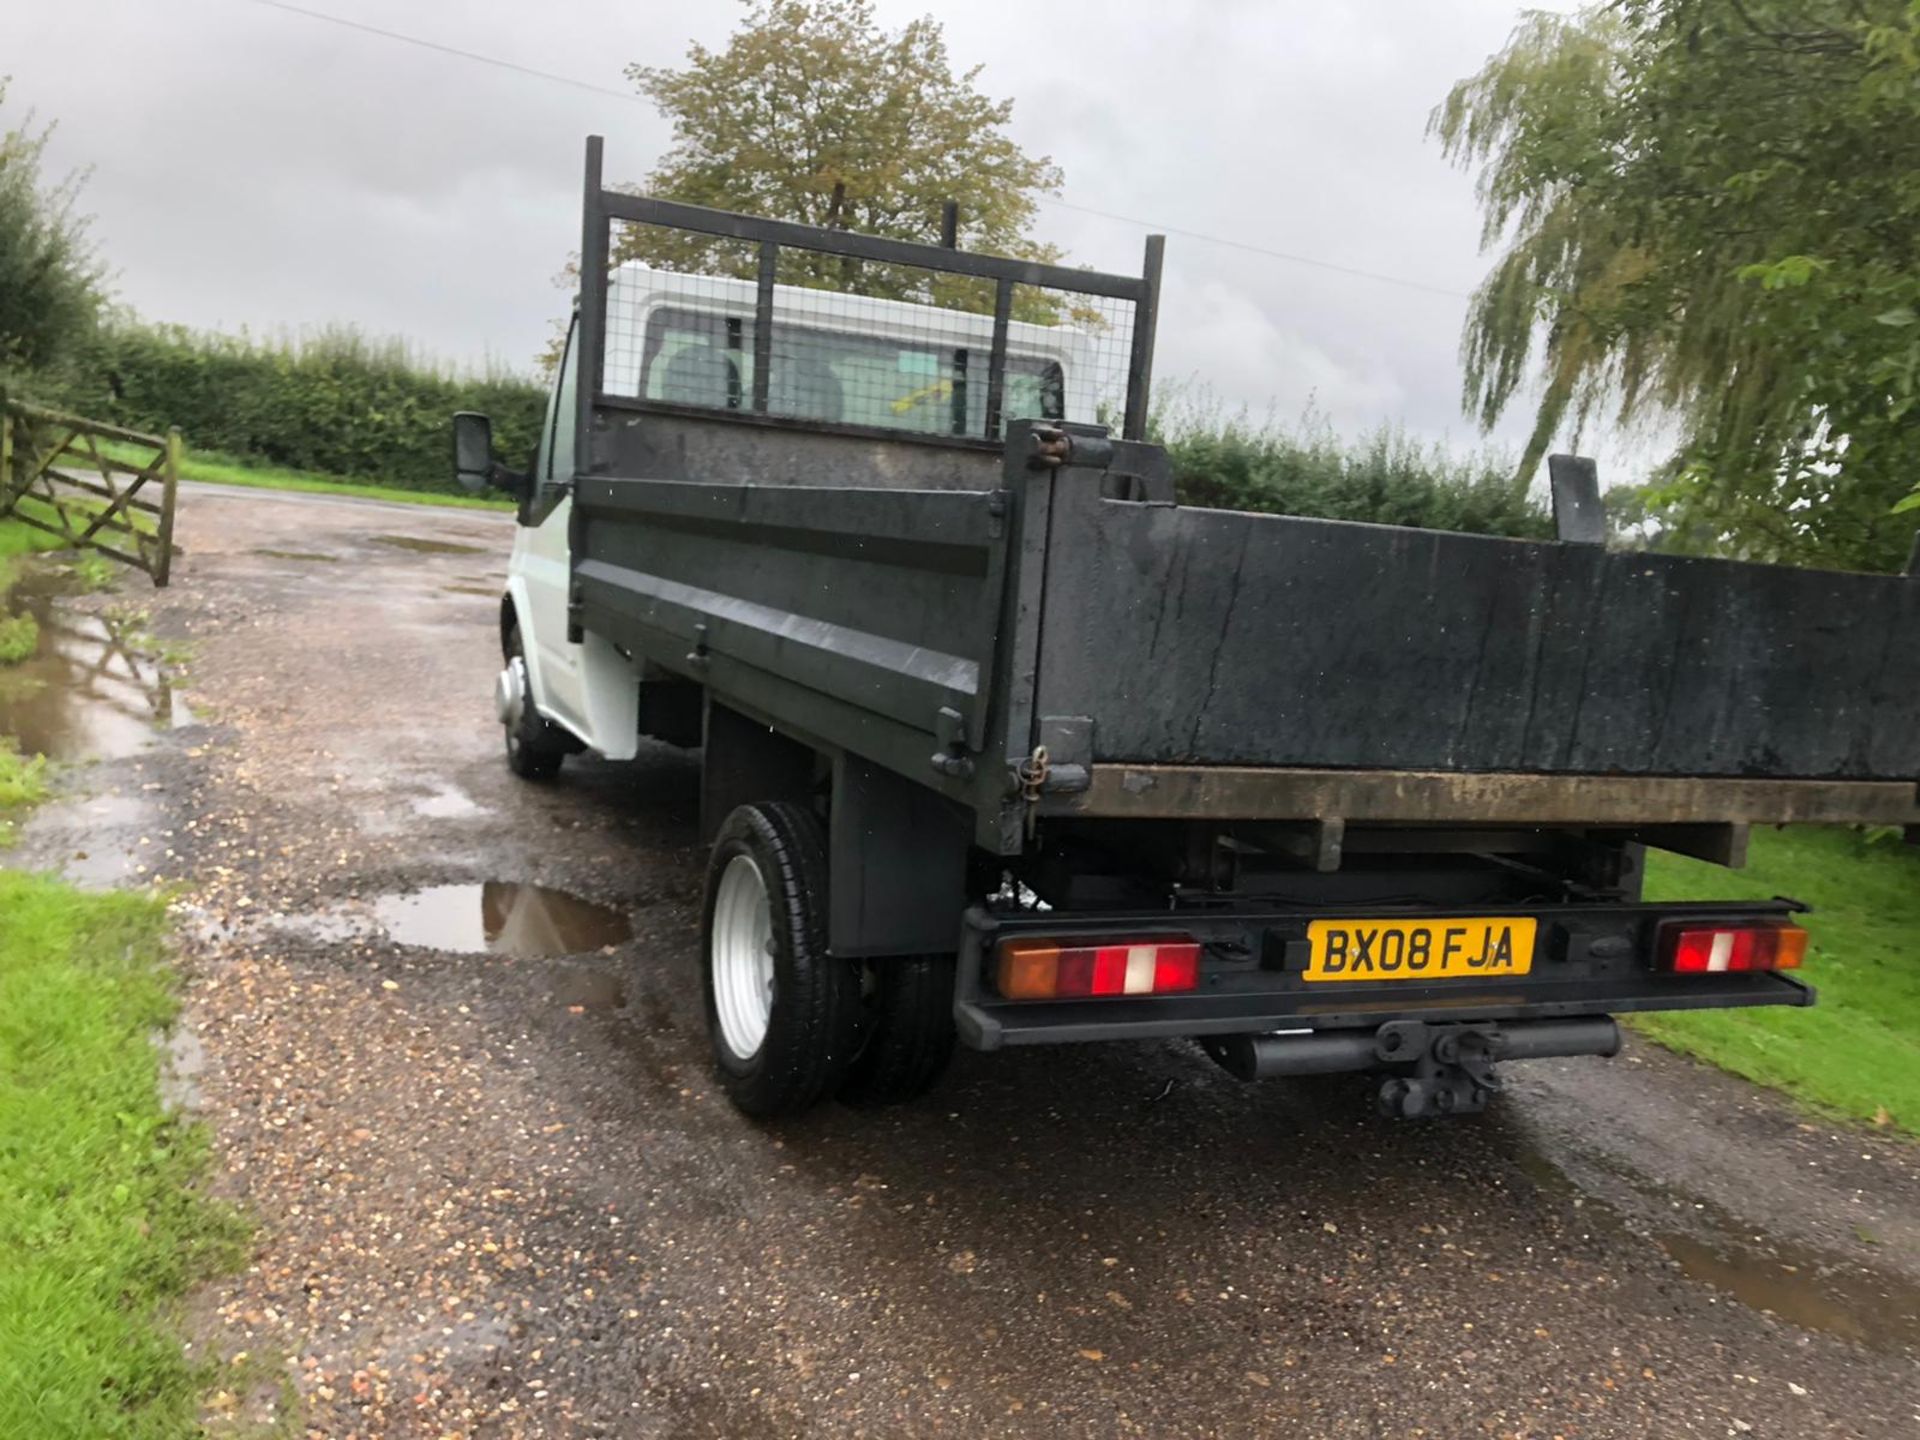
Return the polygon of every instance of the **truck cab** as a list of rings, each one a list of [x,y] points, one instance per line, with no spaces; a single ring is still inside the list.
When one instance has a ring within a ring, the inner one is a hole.
[[[631,660],[587,635],[573,636],[569,619],[571,484],[575,469],[580,322],[576,310],[553,381],[527,495],[520,507],[501,625],[511,653],[496,683],[496,704],[515,771],[536,778],[553,774],[567,755],[587,750],[606,759],[629,760],[637,751],[639,674]],[[837,293],[777,283],[772,292],[777,339],[768,349],[767,413],[801,425],[951,439],[980,434],[984,426],[994,315],[868,296],[851,316]],[[632,262],[614,267],[607,284],[603,392],[670,409],[737,415],[752,402],[757,352],[753,340],[758,287],[752,280],[659,269]],[[1102,405],[1087,362],[1089,339],[1073,325],[1008,321],[1001,412],[1008,419],[1095,422]]]

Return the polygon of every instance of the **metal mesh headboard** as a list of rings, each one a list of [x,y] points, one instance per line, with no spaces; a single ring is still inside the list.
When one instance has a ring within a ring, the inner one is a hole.
[[[1140,277],[986,255],[608,191],[603,187],[601,138],[587,139],[581,269],[579,451],[587,456],[593,411],[605,407],[686,411],[738,420],[978,447],[998,446],[1007,420],[1027,417],[1103,423],[1131,439],[1145,436],[1163,237],[1149,236]]]

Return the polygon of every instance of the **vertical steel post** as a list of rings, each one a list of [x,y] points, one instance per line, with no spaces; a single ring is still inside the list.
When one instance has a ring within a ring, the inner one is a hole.
[[[608,262],[609,220],[603,209],[602,137],[593,134],[586,140],[580,274],[581,278],[576,387],[576,413],[575,474],[588,474],[592,468],[592,419],[603,382]]]
[[[984,438],[996,439],[1000,436],[1009,326],[1013,296],[1013,280],[1002,278],[997,282],[985,410]]]
[[[156,587],[164,588],[169,582],[177,488],[182,450],[181,431],[176,427],[171,427],[166,434],[163,465],[163,494],[157,536],[158,555],[153,577]],[[129,511],[128,520],[130,527],[134,521],[134,515]]]
[[[596,469],[593,453],[593,420],[604,381],[604,357],[607,302],[610,218],[606,213],[603,184],[603,138],[590,134],[585,149],[579,314],[576,330],[575,383],[575,434],[574,475],[555,478],[569,485]],[[569,517],[569,565],[567,641],[576,645],[585,639],[580,619],[580,591],[572,569],[586,549],[588,510],[577,498]],[[529,503],[524,499],[518,513],[523,524],[529,516]]]
[[[1145,247],[1141,298],[1136,302],[1127,383],[1127,390],[1122,437],[1131,440],[1144,440],[1149,416],[1151,376],[1165,243],[1164,235],[1148,235]]]
[[[778,250],[777,242],[766,240],[761,242],[759,251],[753,348],[752,409],[755,414],[765,414],[768,409],[773,331],[773,306]]]
[[[1591,459],[1567,455],[1550,455],[1547,461],[1549,475],[1551,508],[1558,540],[1564,543],[1604,545],[1607,537],[1605,510],[1598,480],[1596,463]]]
[[[949,407],[951,434],[963,437],[967,432],[966,418],[968,402],[967,387],[968,351],[963,345],[952,351],[953,373],[951,379]],[[939,244],[947,250],[957,250],[959,209],[957,201],[949,199],[942,203]]]
[[[964,437],[967,433],[967,418],[969,403],[968,387],[969,353],[967,348],[963,345],[954,347],[951,358],[952,369],[949,414],[950,434]]]

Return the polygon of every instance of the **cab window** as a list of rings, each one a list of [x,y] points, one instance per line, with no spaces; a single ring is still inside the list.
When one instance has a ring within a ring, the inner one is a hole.
[[[984,435],[989,356],[985,347],[957,347],[784,324],[777,326],[771,350],[767,411],[773,415],[934,435]],[[753,389],[753,319],[663,307],[649,316],[638,392],[644,399],[723,410],[750,409]],[[1008,356],[1002,407],[1005,418],[1064,419],[1064,376],[1059,362],[1034,356]]]
[[[577,439],[575,427],[578,365],[577,344],[577,317],[569,329],[554,388],[550,396],[541,446],[542,456],[537,474],[542,487],[567,484],[574,477]]]

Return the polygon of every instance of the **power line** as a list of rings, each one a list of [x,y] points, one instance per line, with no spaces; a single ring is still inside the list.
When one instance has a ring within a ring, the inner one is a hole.
[[[1042,195],[1034,198],[1041,205],[1211,244],[1285,262],[1452,299],[1470,299],[1470,294],[1421,281],[1286,252],[1231,238],[1093,208]],[[553,72],[278,0],[246,0],[250,4],[332,25],[629,103],[649,103],[641,95]]]
[[[1036,197],[1040,204],[1238,250],[1257,255],[1354,277],[1367,279],[1448,298],[1471,299],[1470,293],[1451,289],[1412,279],[1340,264],[1260,246],[1252,243],[1100,210],[1044,196]]]
[[[618,90],[566,75],[548,71],[316,10],[278,0],[247,0],[258,6],[315,20],[523,75],[569,86],[573,88],[629,102],[640,102],[644,98],[630,91]]]

